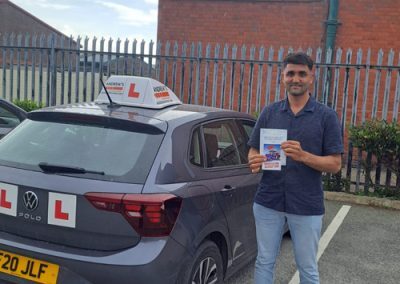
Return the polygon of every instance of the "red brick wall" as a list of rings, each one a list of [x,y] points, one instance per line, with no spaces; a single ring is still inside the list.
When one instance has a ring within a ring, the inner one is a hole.
[[[325,1],[306,3],[294,3],[234,1],[170,0],[159,0],[158,27],[158,39],[163,42],[167,40],[178,41],[212,43],[249,44],[279,47],[281,45],[285,47],[290,45],[304,48],[321,46],[324,33],[324,21],[327,16],[327,5]]]
[[[400,25],[400,1],[396,0],[383,0],[379,1],[371,0],[348,0],[344,1],[340,1],[338,17],[341,24],[338,29],[336,45],[343,48],[364,49],[371,48],[372,53],[375,57],[380,47],[386,52],[392,48],[397,52],[400,47],[400,38],[398,35],[398,28]],[[397,59],[395,63],[397,64]]]
[[[328,13],[329,0],[313,1],[255,1],[187,0],[159,0],[158,31],[158,39],[163,42],[167,40],[178,41],[212,43],[249,44],[279,47],[323,47],[325,39],[325,23]],[[358,49],[364,49],[371,48],[374,56],[381,47],[386,52],[391,48],[398,50],[400,46],[400,38],[397,33],[400,25],[400,1],[396,0],[347,0],[339,2],[338,19],[340,23],[338,27],[335,47]]]
[[[311,2],[303,1],[286,3],[250,1],[186,0],[159,0],[158,27],[158,38],[163,44],[161,53],[165,54],[165,41],[179,42],[179,55],[181,55],[181,43],[185,41],[188,45],[185,55],[190,56],[190,46],[192,42],[196,43],[195,56],[197,56],[197,43],[202,42],[202,55],[206,57],[206,44],[211,43],[211,57],[214,57],[214,49],[216,42],[222,45],[218,56],[222,57],[223,51],[223,44],[228,43],[229,47],[229,58],[231,58],[232,45],[237,44],[237,59],[241,59],[241,48],[244,43],[247,47],[246,58],[249,59],[251,44],[256,47],[255,59],[259,59],[259,47],[263,45],[265,49],[264,58],[268,59],[268,50],[271,45],[275,50],[273,59],[277,60],[278,50],[281,46],[285,48],[291,46],[306,49],[311,46],[314,50],[321,45],[324,38],[324,21],[327,16],[328,8],[325,1]],[[236,75],[233,93],[234,97],[233,101],[234,109],[238,109],[240,83],[239,64],[236,64]],[[248,89],[249,68],[248,64],[245,69],[243,86],[242,111],[246,110],[246,104]],[[189,89],[194,90],[194,82],[191,87],[188,80],[189,66],[186,66],[183,97],[185,102],[188,102]],[[201,69],[199,103],[203,103],[204,65]],[[253,98],[251,102],[252,110],[255,106],[256,80],[253,84]],[[219,68],[217,93],[220,94],[221,88],[221,68]],[[275,90],[276,71],[274,67],[271,90]],[[230,78],[227,78],[226,97],[230,92]],[[208,91],[207,105],[211,103],[211,86]],[[209,69],[209,82],[212,82],[213,68]],[[224,107],[228,107],[228,98],[225,98]],[[217,97],[217,106],[221,102],[221,98]],[[168,54],[172,54],[173,46],[172,44]],[[265,86],[263,85],[261,93],[265,94]],[[261,104],[266,104],[263,94]],[[176,84],[181,84],[178,76]],[[171,85],[171,80],[163,83]],[[173,77],[169,69],[169,78]],[[272,93],[271,101],[276,96]],[[181,70],[178,65],[178,75]],[[227,68],[229,74],[231,65]],[[305,29],[309,32],[301,32]],[[162,65],[162,75],[164,66]]]

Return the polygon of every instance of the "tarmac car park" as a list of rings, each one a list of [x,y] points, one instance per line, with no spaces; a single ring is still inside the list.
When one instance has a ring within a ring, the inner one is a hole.
[[[208,107],[182,104],[169,88],[151,78],[114,76],[105,83],[109,96],[104,88],[95,102],[49,107],[26,114],[7,108],[7,114],[14,113],[13,125],[20,124],[0,140],[0,279],[15,283],[144,283],[220,283],[254,258],[256,253],[255,229],[252,211],[253,199],[261,174],[252,175],[247,165],[247,141],[256,120],[248,114]]]

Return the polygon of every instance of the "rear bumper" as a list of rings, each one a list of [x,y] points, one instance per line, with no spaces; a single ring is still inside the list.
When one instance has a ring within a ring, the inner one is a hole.
[[[0,249],[13,253],[49,262],[60,265],[57,284],[72,283],[119,283],[123,284],[128,283],[142,284],[155,283],[175,283],[183,263],[187,262],[190,258],[190,256],[184,247],[171,238],[166,238],[157,240],[145,239],[140,242],[138,246],[106,256],[101,257],[97,256],[91,257],[55,251],[47,251],[43,249],[32,248],[28,249],[26,245],[11,245],[9,241],[0,240]],[[18,278],[0,273],[0,279],[11,281],[17,283],[31,283]]]

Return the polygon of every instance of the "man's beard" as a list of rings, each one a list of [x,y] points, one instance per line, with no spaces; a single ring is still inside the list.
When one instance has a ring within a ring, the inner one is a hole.
[[[308,92],[308,85],[304,84],[288,84],[286,87],[288,93],[294,96],[301,96]],[[293,86],[297,86],[299,88],[295,90],[291,90],[292,85]]]

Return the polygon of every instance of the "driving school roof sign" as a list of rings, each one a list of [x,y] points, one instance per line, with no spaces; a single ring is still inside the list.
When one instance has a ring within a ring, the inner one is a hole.
[[[175,94],[167,87],[163,84],[151,78],[132,76],[111,76],[105,84],[112,101],[121,105],[135,106],[159,109],[163,108],[167,106],[181,104],[181,102]],[[104,103],[110,103],[103,87],[95,102]]]

